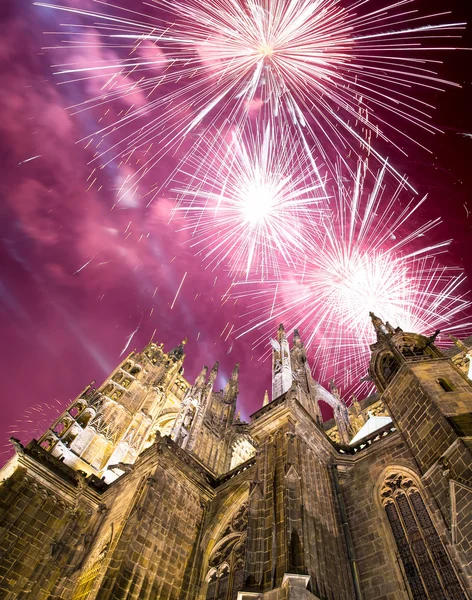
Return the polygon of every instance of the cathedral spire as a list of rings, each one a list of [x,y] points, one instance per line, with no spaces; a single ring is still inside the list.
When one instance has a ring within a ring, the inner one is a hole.
[[[216,379],[218,375],[219,366],[219,362],[217,361],[212,368],[208,379],[208,386],[212,386],[216,380]]]
[[[283,324],[281,323],[280,323],[278,328],[277,337],[279,344],[280,344],[282,340],[285,336],[285,329]]]
[[[449,338],[454,344],[457,347],[462,351],[464,352],[468,352],[469,350],[467,346],[460,340],[451,334],[448,335]]]
[[[299,332],[299,330],[298,329],[294,329],[293,336],[293,345],[294,347],[298,347],[303,346]]]
[[[203,387],[205,384],[208,371],[208,367],[206,366],[205,365],[197,377],[195,381],[194,387],[198,389]]]
[[[373,312],[369,312],[370,317],[374,328],[377,335],[377,340],[383,339],[389,337],[391,333],[388,328],[380,318],[376,316]]]
[[[264,396],[263,402],[263,406],[265,406],[269,403],[269,399],[268,390],[266,390]]]
[[[239,392],[238,382],[239,374],[239,363],[236,363],[235,367],[234,367],[230,378],[228,382],[225,387],[224,394],[224,401],[229,404],[230,403],[235,403]]]
[[[271,343],[273,350],[272,395],[272,400],[274,400],[288,391],[292,384],[292,372],[289,346],[285,331],[283,324],[279,324],[276,340],[272,339]]]
[[[187,338],[184,338],[180,344],[177,347],[170,351],[168,356],[175,362],[177,362],[182,359],[183,359],[184,355],[184,347],[187,343]]]

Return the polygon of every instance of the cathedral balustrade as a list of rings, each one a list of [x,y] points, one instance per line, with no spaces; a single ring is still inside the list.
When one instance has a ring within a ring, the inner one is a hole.
[[[397,431],[393,423],[388,423],[388,424],[372,433],[370,436],[367,436],[354,445],[352,446],[342,446],[336,443],[335,445],[338,451],[342,454],[349,454],[353,455],[358,453],[366,448],[388,436],[396,432]]]
[[[253,466],[256,462],[256,457],[254,456],[222,476],[217,479],[215,487],[217,487],[222,484],[232,479]]]
[[[251,415],[251,421],[254,421],[260,418],[278,406],[282,405],[285,401],[287,397],[287,392],[278,397],[277,399],[273,400]]]

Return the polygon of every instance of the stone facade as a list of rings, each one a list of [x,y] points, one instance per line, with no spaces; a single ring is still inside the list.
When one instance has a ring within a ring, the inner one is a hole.
[[[249,425],[236,417],[239,369],[237,364],[223,390],[214,389],[219,366],[204,367],[192,385],[183,376],[184,342],[170,352],[151,342],[142,352],[130,354],[101,386],[89,385],[41,437],[24,447],[15,439],[16,456],[3,468],[0,498],[0,595],[1,599],[76,600],[250,600],[313,599],[324,600],[472,600],[472,382],[468,379],[470,343],[454,340],[454,350],[442,355],[432,339],[394,329],[371,315],[378,340],[372,347],[370,375],[379,393],[346,408],[333,381],[328,391],[313,379],[298,331],[291,346],[281,325],[273,342],[273,398],[252,416]],[[332,406],[335,420],[322,423],[320,401]],[[382,428],[372,428],[380,417]]]

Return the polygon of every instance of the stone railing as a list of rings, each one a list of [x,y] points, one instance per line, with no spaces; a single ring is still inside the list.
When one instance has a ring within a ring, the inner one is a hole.
[[[369,435],[358,441],[355,445],[349,446],[334,444],[339,453],[344,454],[349,454],[354,455],[369,447],[375,443],[397,431],[393,423],[388,423],[383,427],[373,432]]]

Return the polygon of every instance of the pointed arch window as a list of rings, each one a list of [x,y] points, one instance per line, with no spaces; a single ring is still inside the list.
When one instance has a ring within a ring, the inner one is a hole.
[[[247,504],[243,504],[231,520],[220,538],[210,559],[210,570],[207,576],[206,600],[236,600],[239,591],[243,588],[244,579],[245,538],[247,526]]]
[[[399,557],[402,564],[405,578],[411,591],[412,597],[416,600],[466,600],[465,594],[445,548],[435,528],[420,492],[410,476],[400,473],[393,473],[386,478],[381,493],[384,507],[398,550]]]
[[[381,375],[384,382],[387,383],[391,380],[398,371],[400,366],[397,359],[391,354],[385,354],[382,358],[380,366]]]

